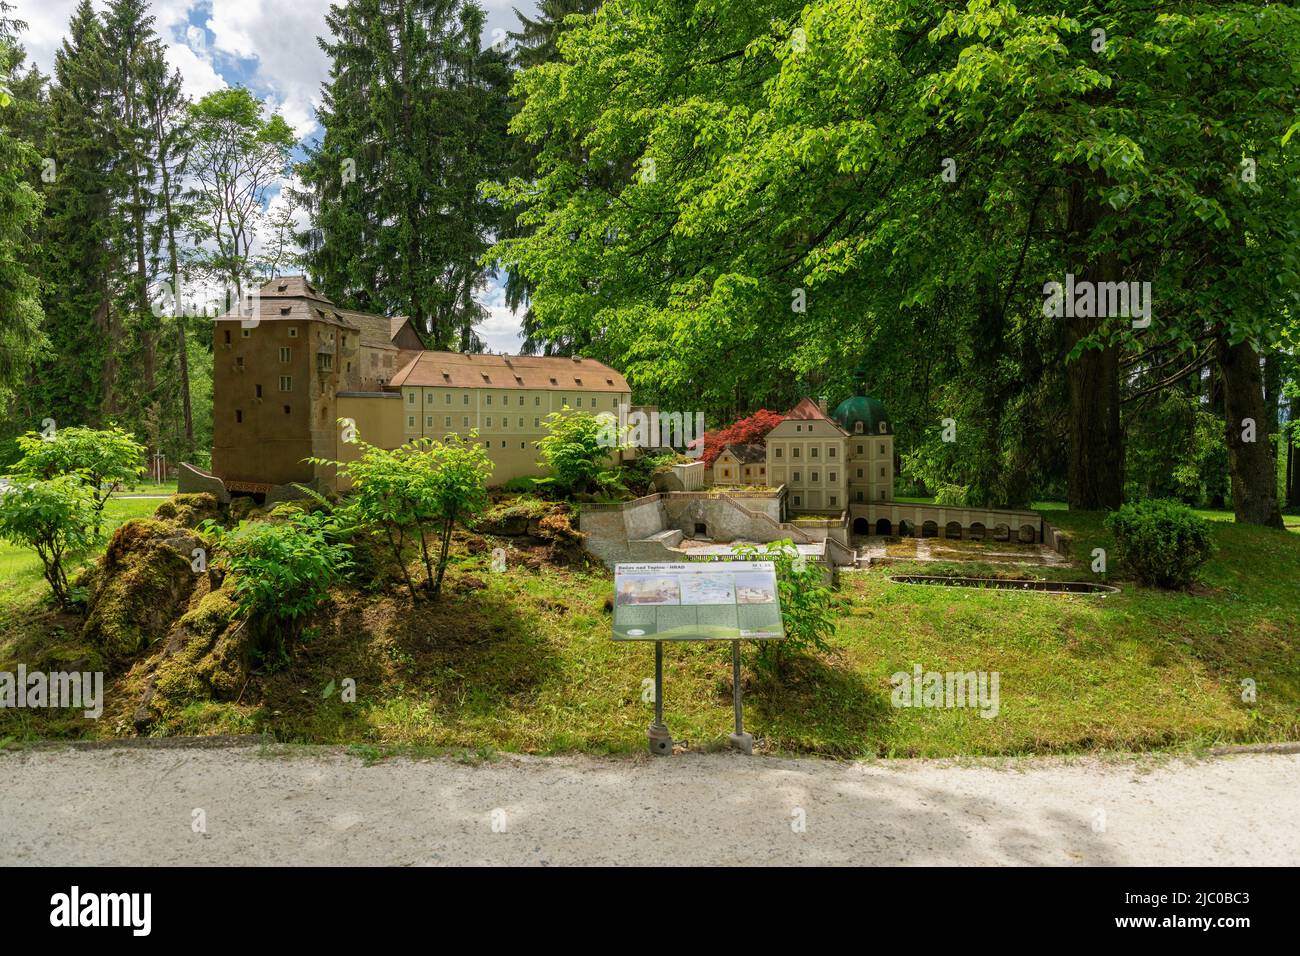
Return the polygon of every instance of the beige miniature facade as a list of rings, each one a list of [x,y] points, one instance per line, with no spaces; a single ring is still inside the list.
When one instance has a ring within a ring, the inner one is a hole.
[[[404,440],[441,439],[452,433],[466,435],[474,429],[495,465],[490,481],[495,486],[519,477],[544,475],[535,442],[546,435],[545,420],[553,412],[618,413],[620,404],[630,405],[630,391],[622,374],[592,359],[433,352],[421,352],[393,378],[392,385],[400,391]]]
[[[802,399],[766,437],[766,485],[787,487],[786,506],[790,512],[836,515],[872,504],[893,500],[894,468],[894,439],[892,425],[879,402],[862,394],[860,383],[857,394],[845,400],[830,414],[810,399]]]
[[[764,446],[759,443],[727,445],[714,461],[712,468],[713,484],[719,486],[762,486],[767,484],[766,452]]]

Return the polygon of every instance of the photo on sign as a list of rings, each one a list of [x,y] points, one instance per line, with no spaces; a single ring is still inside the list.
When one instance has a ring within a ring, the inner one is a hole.
[[[647,576],[631,576],[620,579],[617,594],[617,604],[622,605],[675,605],[681,603],[681,593],[677,578],[645,575]]]

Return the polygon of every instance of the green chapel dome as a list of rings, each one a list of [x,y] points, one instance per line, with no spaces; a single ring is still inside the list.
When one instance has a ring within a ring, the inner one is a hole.
[[[893,434],[892,425],[882,403],[864,394],[865,370],[857,369],[854,375],[856,394],[842,401],[835,409],[831,417],[842,428],[850,434]]]

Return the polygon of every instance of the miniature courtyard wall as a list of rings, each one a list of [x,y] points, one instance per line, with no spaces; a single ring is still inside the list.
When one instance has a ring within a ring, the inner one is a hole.
[[[715,492],[673,492],[652,494],[629,502],[582,505],[578,527],[585,534],[584,547],[610,568],[617,563],[681,560],[680,546],[687,537],[723,544],[739,541],[763,543],[789,539],[798,545],[824,544],[820,551],[828,564],[852,565],[855,552],[844,543],[847,533],[829,521],[817,523],[828,526],[805,531],[800,525],[780,522],[780,491],[759,495],[732,495]]]

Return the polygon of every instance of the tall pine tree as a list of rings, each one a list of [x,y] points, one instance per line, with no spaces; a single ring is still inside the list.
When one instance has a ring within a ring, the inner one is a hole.
[[[481,45],[484,15],[478,4],[461,0],[352,0],[332,8],[326,20],[331,34],[319,42],[333,62],[318,114],[326,133],[298,171],[306,187],[303,198],[312,214],[312,231],[303,239],[308,270],[334,300],[359,309],[409,315],[434,348],[482,348],[472,328],[484,313],[473,297],[488,279],[480,258],[492,241],[500,219],[499,206],[481,193],[480,184],[500,178],[506,169],[509,68],[506,52]]]

